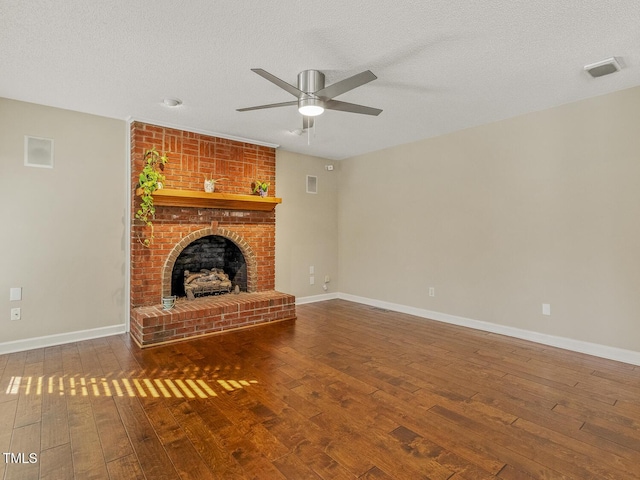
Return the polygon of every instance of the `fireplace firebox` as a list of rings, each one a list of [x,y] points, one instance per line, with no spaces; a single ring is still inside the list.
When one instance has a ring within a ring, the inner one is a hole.
[[[203,296],[223,293],[232,290],[237,286],[239,291],[247,291],[247,267],[245,259],[240,249],[229,239],[221,236],[209,235],[194,241],[183,250],[177,258],[173,267],[171,282],[171,294],[179,297],[188,296],[184,285],[189,281],[188,285],[197,283],[204,287],[198,290],[186,289],[195,292],[195,296]],[[222,270],[230,283],[230,289],[226,283],[223,275],[217,275],[213,270]],[[211,288],[206,289],[207,283],[211,283]],[[185,276],[185,270],[190,273]]]

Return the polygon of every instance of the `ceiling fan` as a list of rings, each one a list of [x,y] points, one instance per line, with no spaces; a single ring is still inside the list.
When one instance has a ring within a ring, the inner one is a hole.
[[[378,78],[369,70],[360,73],[325,87],[325,75],[317,70],[306,70],[299,73],[297,79],[297,87],[290,84],[262,69],[253,69],[251,70],[281,88],[295,96],[298,100],[237,109],[238,112],[297,105],[299,111],[303,116],[303,129],[312,128],[314,121],[314,117],[322,114],[325,109],[335,110],[376,116],[380,114],[383,110],[375,108],[345,102],[333,99],[336,97]]]

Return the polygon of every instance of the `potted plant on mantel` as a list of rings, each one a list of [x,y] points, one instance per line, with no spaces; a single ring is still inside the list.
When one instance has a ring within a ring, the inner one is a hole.
[[[169,160],[167,154],[162,155],[153,147],[145,152],[144,157],[144,166],[139,176],[138,188],[135,192],[140,196],[141,200],[140,207],[135,214],[135,218],[143,222],[145,226],[149,227],[149,235],[142,240],[139,234],[138,240],[143,246],[148,247],[153,243],[154,236],[152,219],[155,217],[155,209],[153,197],[152,193],[161,188],[165,180],[165,176],[162,173],[165,165]]]
[[[262,197],[266,197],[268,192],[268,189],[270,185],[271,184],[267,182],[263,182],[257,179],[254,183],[253,193],[257,193]]]
[[[228,180],[225,178],[221,178],[217,179],[209,178],[205,176],[204,181],[204,191],[207,193],[213,193],[215,190],[215,184],[224,180]]]

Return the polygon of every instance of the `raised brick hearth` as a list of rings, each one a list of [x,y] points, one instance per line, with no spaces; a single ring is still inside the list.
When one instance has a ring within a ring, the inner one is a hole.
[[[275,291],[256,293],[245,293],[199,298],[193,301],[180,300],[173,309],[166,311],[159,305],[135,308],[131,320],[131,333],[136,342],[143,347],[169,341],[183,340],[192,337],[243,328],[271,322],[295,319],[295,297]]]
[[[149,231],[134,218],[140,201],[135,193],[145,151],[153,147],[169,156],[169,161],[163,172],[166,177],[164,188],[202,192],[205,177],[227,179],[216,185],[216,192],[251,196],[251,184],[256,180],[270,182],[269,197],[275,196],[275,150],[269,147],[250,144],[169,128],[135,122],[131,126],[131,188],[132,192],[131,217],[131,335],[142,346],[181,340],[190,337],[246,327],[274,321],[295,318],[295,297],[275,291],[275,211],[260,211],[249,209],[156,206],[154,225],[154,242],[148,249],[138,241]],[[237,295],[230,294],[187,301],[179,300],[176,307],[170,311],[162,310],[161,297],[170,294],[172,269],[180,252],[193,241],[207,235],[220,236],[234,243],[242,253],[246,262],[246,290]]]

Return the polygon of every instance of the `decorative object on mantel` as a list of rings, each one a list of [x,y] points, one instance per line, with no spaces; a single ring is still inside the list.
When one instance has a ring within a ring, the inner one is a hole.
[[[207,193],[212,193],[215,191],[215,187],[216,183],[220,182],[228,179],[224,178],[217,179],[209,178],[205,177],[204,182],[204,191]]]
[[[135,214],[135,218],[142,221],[149,228],[150,232],[148,236],[143,241],[138,235],[138,241],[146,247],[150,247],[153,242],[154,237],[153,232],[153,224],[152,220],[155,216],[155,210],[153,194],[158,189],[162,188],[162,184],[165,180],[165,176],[161,173],[164,169],[165,164],[169,161],[167,154],[162,155],[153,147],[145,152],[144,157],[145,163],[139,177],[138,191],[141,198],[140,207]]]
[[[174,295],[170,296],[168,296],[162,297],[163,310],[169,310],[171,309],[175,306],[176,298],[178,298]]]
[[[267,182],[263,182],[259,180],[254,181],[253,193],[257,193],[262,197],[266,197],[268,192],[268,189],[270,185],[271,184]]]

